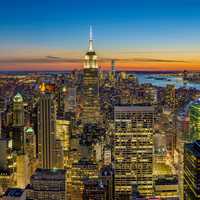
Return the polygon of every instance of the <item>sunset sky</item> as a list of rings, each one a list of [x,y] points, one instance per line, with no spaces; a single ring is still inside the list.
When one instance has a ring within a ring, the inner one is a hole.
[[[88,44],[89,26],[92,25],[94,30],[95,49],[99,58],[99,65],[106,69],[110,68],[110,59],[117,59],[117,69],[134,70],[200,70],[200,0],[85,0],[2,0],[0,8],[0,70],[66,70],[83,67],[83,63],[84,55],[87,50]]]

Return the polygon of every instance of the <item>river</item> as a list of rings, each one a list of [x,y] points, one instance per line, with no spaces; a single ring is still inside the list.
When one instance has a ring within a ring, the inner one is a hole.
[[[190,88],[195,88],[199,90],[200,90],[200,84],[198,83],[188,82],[184,82],[182,78],[181,77],[171,76],[164,76],[157,74],[138,74],[140,73],[136,74],[136,75],[138,79],[140,84],[145,83],[150,83],[155,86],[162,87],[166,87],[167,84],[170,84],[175,85],[176,88],[184,87],[189,89]]]

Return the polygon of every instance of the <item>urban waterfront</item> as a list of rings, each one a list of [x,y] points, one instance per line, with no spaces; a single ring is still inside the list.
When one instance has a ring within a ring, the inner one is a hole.
[[[147,73],[149,74],[143,73],[145,74],[140,73],[136,73],[136,77],[137,76],[139,81],[141,84],[145,83],[149,83],[155,86],[160,87],[166,87],[166,85],[170,84],[175,85],[176,88],[180,88],[183,87],[188,89],[192,88],[200,90],[200,83],[196,83],[192,82],[184,81],[182,77],[178,76],[165,76],[158,74],[152,73],[154,74]]]

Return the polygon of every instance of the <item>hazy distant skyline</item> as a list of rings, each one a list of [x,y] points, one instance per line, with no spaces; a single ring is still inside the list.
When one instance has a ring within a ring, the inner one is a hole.
[[[85,1],[81,0],[77,1],[61,0],[54,1],[52,0],[8,0],[1,2],[0,13],[0,70],[66,70],[76,68],[81,68],[84,55],[88,45],[89,26],[92,25],[94,30],[95,49],[99,58],[100,65],[104,68],[110,67],[110,59],[117,59],[117,65],[118,69],[144,70],[200,70],[200,1],[196,0],[117,0]]]

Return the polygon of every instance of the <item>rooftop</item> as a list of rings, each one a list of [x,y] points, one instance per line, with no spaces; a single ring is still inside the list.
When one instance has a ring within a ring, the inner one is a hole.
[[[114,109],[115,112],[154,112],[154,107],[152,106],[136,105],[134,107],[134,105],[132,106],[115,106]]]
[[[55,169],[57,168],[51,169],[44,169],[38,168],[32,176],[32,179],[45,180],[51,180],[49,179],[58,180],[65,179],[66,171],[67,170],[61,169]]]
[[[4,195],[4,196],[13,197],[21,197],[23,194],[24,190],[19,188],[8,188]]]
[[[23,98],[21,94],[19,93],[18,93],[14,96],[13,101],[16,102],[23,102]]]

